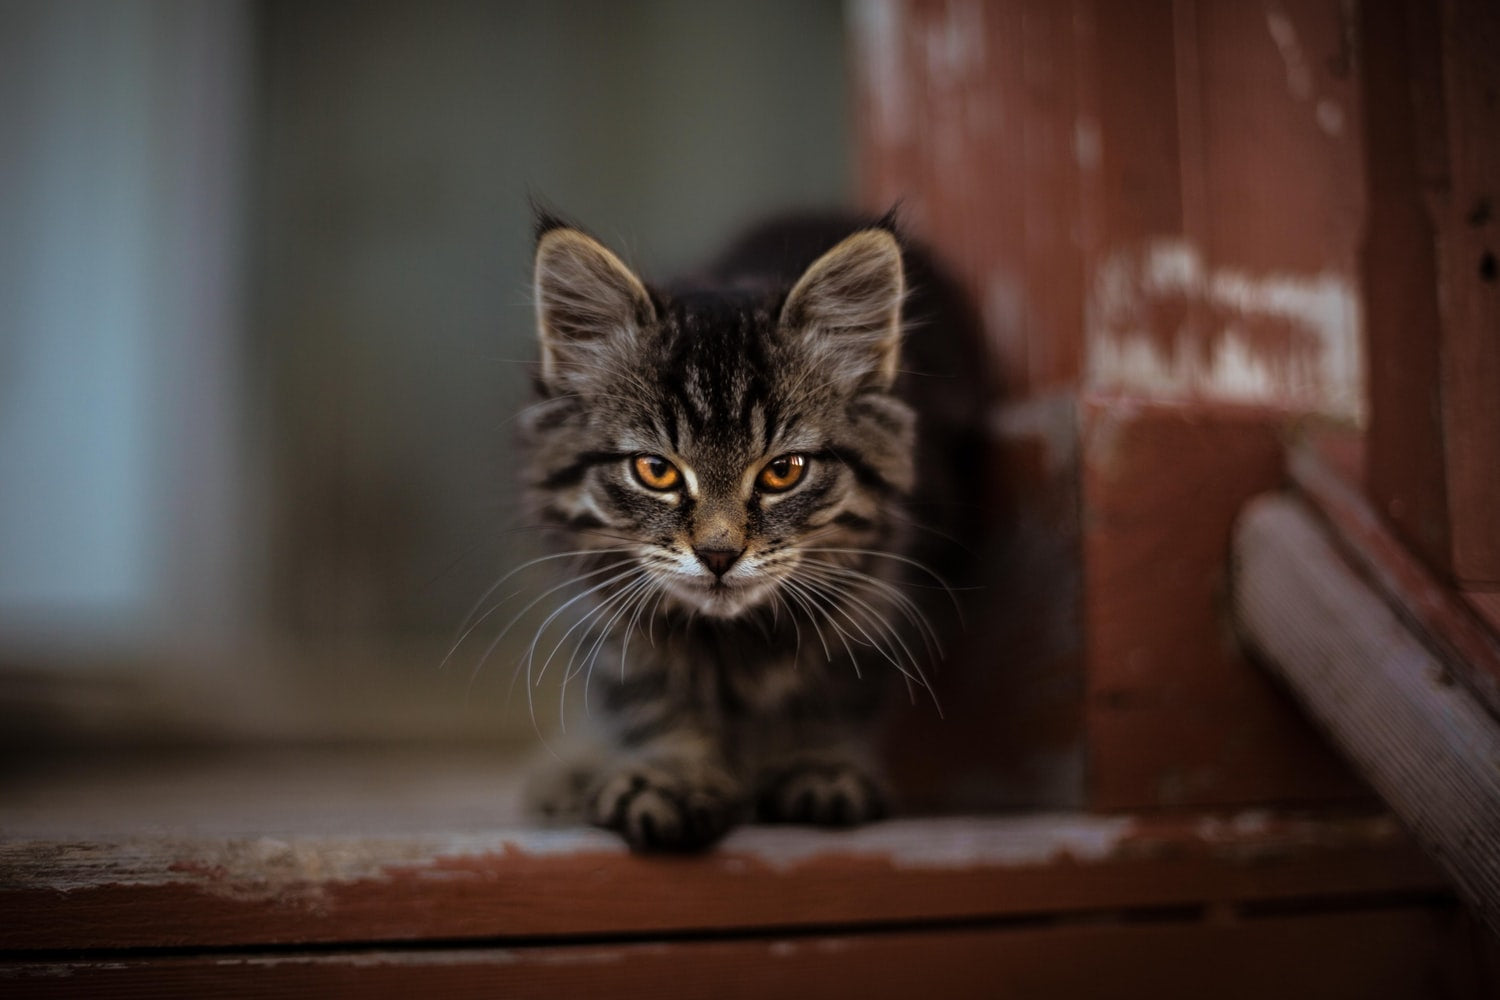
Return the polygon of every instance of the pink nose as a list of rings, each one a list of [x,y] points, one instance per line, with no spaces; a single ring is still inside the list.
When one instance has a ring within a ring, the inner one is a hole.
[[[731,567],[742,553],[744,549],[708,548],[695,548],[694,553],[705,566],[718,577],[722,577]]]

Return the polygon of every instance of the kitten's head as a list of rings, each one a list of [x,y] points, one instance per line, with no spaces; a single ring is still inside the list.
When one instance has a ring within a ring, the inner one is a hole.
[[[807,602],[807,573],[823,578],[862,561],[858,551],[888,542],[895,501],[913,485],[913,412],[892,393],[899,355],[904,277],[900,245],[882,225],[855,231],[782,285],[750,290],[745,286],[670,295],[647,287],[615,254],[578,229],[543,220],[535,254],[535,289],[541,356],[537,385],[541,400],[529,410],[532,503],[540,518],[573,534],[571,547],[611,555],[611,586],[661,594],[663,604],[726,619],[779,600],[788,606]]]

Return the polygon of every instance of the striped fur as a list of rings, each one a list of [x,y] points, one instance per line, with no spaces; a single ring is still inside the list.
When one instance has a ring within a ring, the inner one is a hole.
[[[539,228],[535,280],[541,357],[536,403],[527,410],[530,505],[573,559],[588,646],[582,661],[575,646],[563,679],[587,670],[607,709],[611,739],[598,760],[573,768],[541,806],[617,830],[637,849],[701,849],[744,818],[846,824],[872,819],[884,810],[884,797],[864,736],[882,686],[873,675],[902,676],[922,686],[931,630],[904,590],[900,503],[914,486],[914,410],[895,393],[905,279],[901,247],[888,225],[857,228],[797,273],[746,268],[709,287],[651,288],[603,245],[576,229],[546,218]],[[767,464],[790,454],[802,461],[803,477],[783,493],[764,488]],[[634,469],[644,455],[653,469],[676,470],[676,488],[654,490]]]

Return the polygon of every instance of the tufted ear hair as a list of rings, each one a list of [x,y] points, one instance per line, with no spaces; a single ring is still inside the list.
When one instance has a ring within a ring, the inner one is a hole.
[[[885,228],[869,228],[849,236],[811,264],[792,289],[782,309],[779,325],[786,336],[801,338],[821,364],[826,364],[836,379],[850,389],[866,387],[891,388],[897,372],[901,334],[901,305],[906,286],[900,246],[894,235]]]
[[[560,224],[540,225],[534,263],[534,291],[541,356],[541,382],[550,391],[585,391],[612,354],[629,350],[641,332],[656,321],[655,307],[642,281],[612,252],[591,237],[574,228]]]

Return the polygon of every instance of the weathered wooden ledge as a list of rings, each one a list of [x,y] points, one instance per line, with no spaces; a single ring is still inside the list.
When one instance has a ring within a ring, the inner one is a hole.
[[[690,859],[629,856],[613,837],[597,831],[523,829],[402,834],[221,836],[143,835],[111,840],[19,840],[0,843],[0,951],[90,950],[472,939],[497,940],[626,936],[732,929],[834,928],[1242,904],[1268,904],[1442,892],[1444,883],[1389,816],[1294,817],[1243,811],[1231,815],[1154,818],[1050,814],[898,820],[848,832],[756,827],[737,831],[714,853]]]
[[[1488,636],[1455,607],[1442,602],[1440,589],[1402,558],[1400,547],[1383,535],[1377,519],[1305,457],[1294,469],[1317,506],[1288,495],[1267,495],[1250,503],[1234,534],[1234,611],[1241,631],[1351,762],[1409,826],[1493,932],[1500,933],[1500,724],[1488,709],[1494,692]]]

